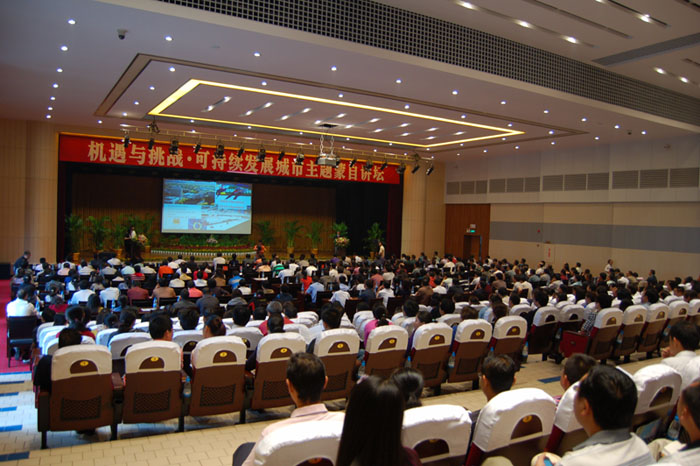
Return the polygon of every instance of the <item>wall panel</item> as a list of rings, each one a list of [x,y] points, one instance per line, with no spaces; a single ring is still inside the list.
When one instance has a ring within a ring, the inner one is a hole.
[[[491,235],[490,224],[490,213],[491,209],[489,204],[447,204],[445,216],[445,252],[461,256],[465,256],[464,245],[464,237],[471,223],[476,225],[476,235],[482,235],[482,256],[491,255],[490,250],[489,239]]]

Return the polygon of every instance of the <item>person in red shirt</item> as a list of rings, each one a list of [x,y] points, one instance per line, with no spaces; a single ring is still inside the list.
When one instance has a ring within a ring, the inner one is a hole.
[[[305,293],[306,289],[311,285],[312,281],[312,277],[305,272],[307,271],[303,271],[301,281],[300,279],[302,286],[302,293]]]
[[[168,261],[167,260],[163,260],[161,265],[158,270],[158,274],[159,278],[161,278],[165,275],[172,275],[174,272],[172,268],[168,265]]]
[[[284,320],[284,325],[294,323],[286,315],[282,314],[283,310],[282,304],[278,301],[272,301],[267,305],[266,310],[269,318],[274,314],[281,314]],[[264,336],[268,334],[268,320],[265,320],[259,327],[259,329]]]
[[[130,303],[134,300],[142,300],[149,299],[149,292],[145,289],[141,287],[141,281],[134,281],[132,287],[127,291],[127,295]]]
[[[191,280],[187,282],[187,286],[189,294],[189,297],[194,298],[199,298],[203,296],[203,292],[195,287],[194,281]]]

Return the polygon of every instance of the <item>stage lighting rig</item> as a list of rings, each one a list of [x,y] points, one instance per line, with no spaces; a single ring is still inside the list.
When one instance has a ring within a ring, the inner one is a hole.
[[[124,148],[128,148],[128,147],[130,143],[130,139],[129,134],[130,133],[126,132],[124,137],[123,140],[123,144]]]
[[[431,162],[429,166],[426,171],[426,176],[429,176],[434,170],[434,166],[432,162]]]
[[[295,158],[295,165],[303,165],[304,159],[305,157],[303,153],[302,152],[298,152]]]
[[[197,142],[194,148],[194,153],[197,154],[201,149],[201,141],[197,141]],[[217,152],[219,151],[215,152],[215,156],[219,153]]]
[[[397,173],[400,175],[401,175],[405,172],[406,168],[406,167],[405,163],[402,162],[396,169]]]
[[[380,171],[384,171],[387,167],[388,166],[388,162],[385,158],[385,160],[380,167]]]
[[[372,171],[373,164],[372,160],[367,160],[363,168],[364,168],[364,170],[368,172]]]
[[[224,157],[224,149],[225,151],[224,144],[220,142],[217,145],[216,149],[214,154],[217,159],[223,159]]]
[[[243,154],[245,149],[242,143],[238,151],[237,152],[237,157],[241,158]]]
[[[355,166],[357,162],[357,158],[353,158],[349,165],[350,167],[354,167]]]
[[[151,137],[148,142],[148,149],[151,150],[152,150],[155,144],[155,138],[153,137]]]
[[[278,161],[280,161],[281,162],[284,158],[286,154],[285,150],[283,148],[279,153],[278,157]]]
[[[266,153],[266,149],[262,146],[260,146],[259,151],[258,149],[257,160],[258,162],[263,163],[265,162]]]
[[[179,143],[177,139],[173,139],[171,142],[169,149],[169,153],[172,155],[173,155],[177,154],[179,147]]]

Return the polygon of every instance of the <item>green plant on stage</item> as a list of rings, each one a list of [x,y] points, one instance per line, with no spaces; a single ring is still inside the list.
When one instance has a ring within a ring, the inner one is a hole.
[[[309,229],[306,235],[311,241],[311,249],[318,249],[321,242],[321,238],[323,227],[323,223],[318,221],[312,221],[309,226]]]
[[[270,246],[274,238],[274,229],[272,226],[271,221],[266,220],[264,221],[256,222],[255,224],[259,231],[260,235],[260,241],[262,241],[263,245]]]
[[[76,214],[67,215],[65,223],[69,241],[70,252],[75,253],[79,252],[81,239],[86,227],[85,223],[82,217]]]
[[[369,251],[373,252],[377,249],[379,241],[382,241],[383,232],[378,222],[374,222],[367,231],[367,235],[365,238],[365,243]]]
[[[334,238],[338,236],[343,237],[347,237],[348,235],[348,227],[346,223],[344,222],[340,222],[338,223],[333,223],[331,227],[332,233],[331,238]]]
[[[110,232],[108,224],[110,220],[109,216],[96,217],[90,216],[86,219],[89,226],[89,232],[92,238],[96,251],[99,251],[103,249],[104,243]]]
[[[111,224],[108,228],[108,239],[110,243],[113,250],[122,249],[127,231],[127,228],[125,224],[125,218],[123,214],[122,214],[117,217],[111,219]]]
[[[284,222],[284,228],[286,236],[287,242],[287,248],[295,248],[295,241],[296,237],[303,228],[296,219],[291,221]]]

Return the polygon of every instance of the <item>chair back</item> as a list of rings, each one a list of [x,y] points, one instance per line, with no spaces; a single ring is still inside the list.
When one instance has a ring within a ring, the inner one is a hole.
[[[365,347],[365,355],[364,364],[365,374],[370,375],[377,375],[381,377],[388,377],[397,368],[402,366],[404,361],[408,342],[408,334],[406,330],[394,324],[375,328],[369,335]]]
[[[452,329],[447,325],[443,323],[430,323],[420,326],[414,333],[412,343],[412,347],[410,351],[411,367],[422,373],[424,380],[424,385],[428,387],[439,386],[445,378],[447,361],[450,355],[452,333]]]
[[[468,448],[472,427],[471,419],[468,411],[460,406],[442,404],[438,405],[423,406],[409,409],[404,412],[402,435],[402,442],[404,446],[415,450],[424,464],[429,462],[464,459]]]
[[[149,334],[142,332],[129,332],[116,335],[109,341],[109,348],[113,359],[123,359],[131,346],[137,344],[153,340]]]
[[[294,353],[306,351],[306,343],[303,337],[297,333],[281,333],[269,334],[260,340],[257,350],[257,365],[255,376],[251,408],[257,409],[288,405],[292,403],[286,384],[286,368],[288,360]]]
[[[238,327],[227,330],[226,336],[235,336],[240,337],[246,346],[248,356],[257,348],[258,344],[263,337],[262,332],[258,328],[254,327]]]
[[[590,356],[596,359],[602,360],[610,357],[614,348],[613,343],[617,337],[622,324],[623,312],[616,308],[607,308],[601,310],[597,313],[594,325],[589,342],[587,352]]]
[[[520,354],[526,337],[527,329],[527,323],[524,318],[517,316],[506,316],[499,319],[494,326],[493,334],[491,344],[494,354],[508,354],[517,364],[520,359]]]
[[[641,333],[644,328],[646,312],[646,308],[639,305],[632,305],[623,311],[622,325],[616,339],[615,347],[613,353],[613,357],[627,356],[636,351],[638,340]]]
[[[46,343],[53,338],[57,337],[58,334],[62,329],[67,328],[67,325],[54,325],[49,327],[40,328],[37,332],[36,340],[40,349],[44,350],[43,349]]]
[[[450,327],[454,327],[458,325],[462,320],[460,315],[458,314],[445,314],[437,319],[438,324],[439,323],[443,323]]]
[[[370,320],[374,318],[372,311],[368,310],[364,310],[366,311],[359,311],[355,313],[352,319],[353,319],[353,324],[358,331],[363,321],[368,320]]]
[[[579,385],[578,381],[566,390],[559,402],[556,409],[553,429],[547,441],[545,449],[546,451],[555,453],[561,456],[567,451],[572,450],[574,446],[586,439],[587,435],[574,415],[574,401]]]
[[[340,398],[347,398],[354,384],[352,378],[361,340],[353,329],[332,329],[324,331],[316,340],[314,347],[314,353],[321,359],[325,366],[328,382],[322,394],[321,401]]]
[[[173,333],[172,341],[178,344],[182,349],[183,353],[190,354],[195,348],[199,341],[203,340],[203,334],[201,330],[180,330]]]
[[[104,329],[99,332],[96,336],[96,344],[104,346],[108,346],[108,343],[110,335],[116,332],[117,332],[118,329],[114,328],[109,328],[111,329]]]
[[[682,380],[681,374],[670,366],[663,364],[653,364],[639,369],[632,377],[638,390],[638,399],[635,411],[635,415],[654,412],[661,417],[676,404],[680,395],[680,391]]]
[[[532,311],[532,307],[528,304],[521,303],[523,304],[514,305],[509,311],[509,315],[514,316],[523,316],[523,314],[526,314]]]
[[[300,466],[333,466],[336,461],[343,427],[343,423],[339,415],[337,420],[329,420],[309,422],[303,422],[285,426],[277,429],[262,438],[256,446],[254,453],[256,465],[266,465],[275,466],[279,465]]]
[[[38,319],[34,316],[24,316],[20,317],[9,317],[6,319],[7,327],[7,338],[9,344],[31,344],[34,337],[34,330],[38,324]],[[24,343],[27,341],[28,339],[28,343]]]
[[[533,318],[533,322],[528,335],[528,348],[530,354],[547,354],[552,350],[554,338],[559,326],[559,316],[561,310],[551,306],[545,306],[536,311]]]
[[[300,323],[294,323],[290,324],[284,324],[284,332],[292,332],[297,333],[303,337],[307,344],[311,342],[311,332],[307,326]]]
[[[481,364],[488,351],[488,347],[492,336],[492,326],[484,320],[479,319],[463,320],[457,327],[453,344],[454,360],[454,365],[448,379],[450,383],[456,382],[473,381],[478,380]]]

